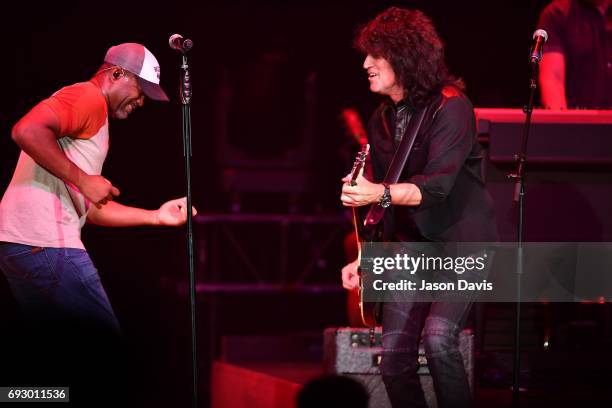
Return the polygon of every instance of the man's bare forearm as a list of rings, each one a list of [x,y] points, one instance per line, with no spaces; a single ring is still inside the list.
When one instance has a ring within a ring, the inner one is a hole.
[[[563,53],[559,52],[549,52],[544,54],[540,66],[539,80],[540,80],[542,102],[545,107],[551,109],[567,109],[567,105],[565,83],[565,58]]]
[[[541,88],[542,102],[544,106],[549,109],[567,109],[567,104],[565,92],[565,84],[560,81],[556,79],[552,79],[548,80],[544,79],[541,82]]]
[[[123,227],[153,225],[159,225],[158,216],[158,210],[147,210],[123,205],[113,201],[109,201],[108,203],[100,208],[92,206],[88,212],[87,221],[93,224],[110,227]]]
[[[391,185],[390,186],[390,191],[392,199],[392,205],[417,206],[421,203],[422,197],[420,189],[414,184],[410,183],[400,183]]]

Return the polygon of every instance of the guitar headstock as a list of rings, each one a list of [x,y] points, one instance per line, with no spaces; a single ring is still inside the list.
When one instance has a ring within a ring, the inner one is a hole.
[[[362,145],[360,152],[358,152],[351,171],[350,176],[350,185],[354,186],[357,183],[355,182],[359,175],[363,173],[367,156],[369,153],[370,145],[366,143],[366,144]]]

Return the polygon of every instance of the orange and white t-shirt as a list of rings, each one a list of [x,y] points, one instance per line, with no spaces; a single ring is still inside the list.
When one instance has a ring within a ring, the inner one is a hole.
[[[69,185],[40,166],[22,150],[13,177],[0,203],[0,241],[12,242],[35,246],[52,247],[84,248],[81,238],[81,229],[85,222],[90,203],[75,186]],[[109,146],[108,119],[106,100],[98,87],[91,82],[82,82],[63,88],[41,103],[53,110],[59,119],[61,137],[57,141],[60,147],[68,158],[87,174],[100,175]]]

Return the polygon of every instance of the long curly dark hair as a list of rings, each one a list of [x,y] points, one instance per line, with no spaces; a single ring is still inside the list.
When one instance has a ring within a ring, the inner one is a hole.
[[[417,108],[426,105],[444,86],[452,85],[463,91],[464,87],[463,81],[452,76],[449,72],[445,62],[444,53],[444,46],[431,21],[425,14],[418,10],[413,10],[390,7],[377,16],[358,31],[354,44],[357,49],[365,54],[369,54],[376,58],[383,57],[389,62],[393,69],[398,82],[405,90],[405,96],[410,104]]]

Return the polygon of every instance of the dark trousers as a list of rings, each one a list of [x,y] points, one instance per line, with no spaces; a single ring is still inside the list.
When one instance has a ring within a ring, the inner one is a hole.
[[[469,407],[471,403],[471,394],[463,360],[458,348],[459,334],[465,324],[472,303],[424,302],[393,302],[384,304],[383,315],[383,354],[381,369],[389,398],[394,408],[427,407],[417,372],[418,368],[418,347],[422,336],[429,368],[431,373],[439,408],[458,407]]]

